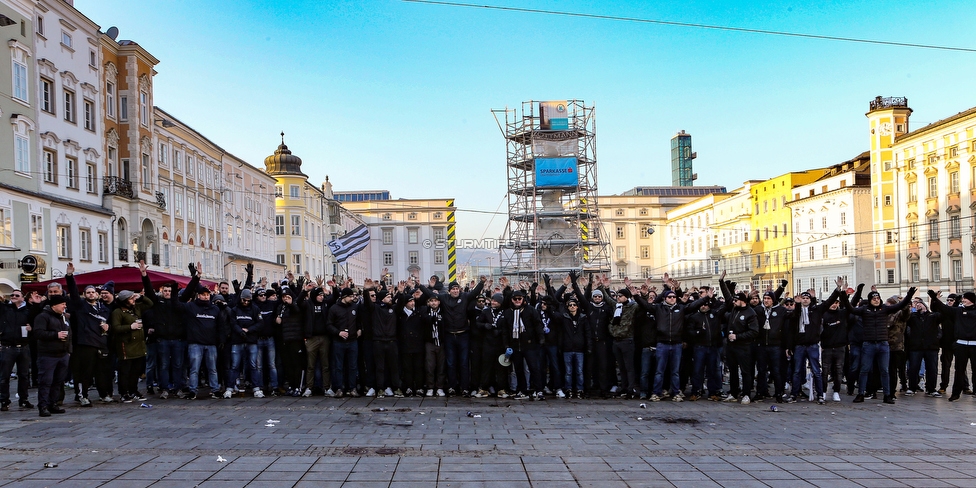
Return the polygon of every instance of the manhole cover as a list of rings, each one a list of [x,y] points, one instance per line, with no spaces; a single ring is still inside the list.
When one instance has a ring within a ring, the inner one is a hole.
[[[399,449],[393,448],[380,448],[375,451],[376,454],[383,455],[394,455],[400,453]]]
[[[367,449],[361,448],[347,448],[343,450],[343,453],[349,455],[364,455],[367,453]]]
[[[692,425],[700,423],[700,420],[694,418],[678,417],[662,417],[657,420],[667,423],[674,424],[688,424]]]

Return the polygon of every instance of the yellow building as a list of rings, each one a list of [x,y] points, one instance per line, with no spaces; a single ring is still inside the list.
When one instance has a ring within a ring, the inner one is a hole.
[[[865,115],[869,118],[872,203],[872,218],[874,230],[875,268],[875,281],[879,288],[886,296],[898,290],[896,276],[901,274],[898,268],[898,229],[902,225],[899,221],[894,203],[897,184],[896,181],[892,146],[898,136],[909,133],[909,120],[912,110],[908,107],[907,98],[897,97],[887,98],[877,97],[869,103],[869,112]]]
[[[787,173],[753,185],[750,190],[754,207],[752,215],[754,263],[753,286],[761,290],[770,285],[774,286],[782,279],[790,280],[792,268],[792,240],[790,234],[792,227],[792,213],[786,204],[794,197],[792,189],[798,186],[809,184],[824,175],[825,168]]]
[[[329,209],[330,205],[339,205],[326,199],[323,189],[308,183],[308,177],[301,170],[302,160],[293,154],[284,143],[284,136],[282,132],[282,143],[272,155],[265,158],[266,172],[275,178],[275,200],[276,208],[274,224],[276,239],[276,262],[298,275],[307,271],[314,277],[318,275],[331,276],[333,270],[331,265],[327,265],[325,255],[326,244],[331,238],[329,231],[329,214],[338,214],[338,209]]]
[[[719,273],[726,272],[728,280],[745,285],[751,282],[753,277],[754,258],[753,219],[752,187],[763,182],[758,180],[750,180],[743,183],[742,187],[732,191],[729,198],[714,203],[712,208],[713,222],[711,226],[714,242],[708,257],[714,261],[719,261]]]
[[[884,283],[899,291],[915,286],[961,293],[973,289],[975,241],[972,223],[976,198],[976,107],[910,132],[901,133],[896,126],[891,150],[878,152],[886,155],[890,152],[893,177],[891,186],[896,204],[890,205],[890,196],[883,196],[879,210],[893,214],[892,234],[892,242],[883,241],[884,257],[890,252],[896,257],[894,266],[888,259],[881,263],[885,266]],[[869,112],[869,118],[891,112],[904,114],[903,129],[907,129],[908,107],[900,107]],[[895,279],[891,279],[889,270],[897,269]],[[872,170],[875,162],[872,145]]]

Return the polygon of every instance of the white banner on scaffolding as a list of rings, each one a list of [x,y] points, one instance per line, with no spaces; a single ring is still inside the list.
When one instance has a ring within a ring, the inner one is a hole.
[[[570,131],[546,132],[538,131],[534,131],[532,135],[532,148],[533,154],[538,157],[578,156],[578,133]]]

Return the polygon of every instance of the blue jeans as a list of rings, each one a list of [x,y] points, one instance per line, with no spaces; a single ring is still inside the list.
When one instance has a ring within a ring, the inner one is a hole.
[[[584,383],[583,373],[584,369],[584,353],[580,352],[564,352],[563,355],[565,371],[564,384],[564,388],[569,389],[571,388],[578,392],[582,392]]]
[[[880,341],[876,342],[864,342],[861,349],[860,374],[858,385],[858,392],[863,396],[866,392],[866,387],[869,374],[876,363],[879,369],[881,382],[884,394],[886,396],[891,395],[889,379],[889,371],[888,367],[890,358],[890,349],[887,341]]]
[[[230,352],[230,365],[226,375],[226,388],[236,388],[237,381],[239,377],[243,360],[243,355],[247,353],[252,386],[260,388],[262,386],[260,370],[257,366],[258,348],[257,344],[232,344]]]
[[[791,396],[799,396],[802,387],[806,379],[806,364],[808,361],[813,378],[813,387],[815,392],[818,397],[823,394],[823,388],[822,373],[820,359],[820,347],[818,343],[811,345],[796,345],[794,352],[794,370]]]
[[[655,354],[656,352],[654,347],[643,347],[641,351],[641,362],[640,385],[640,392],[643,394],[649,394],[651,386],[651,373],[655,364]]]
[[[672,395],[676,395],[679,391],[680,382],[679,371],[681,360],[682,344],[672,344],[658,343],[656,353],[656,368],[654,380],[653,394],[661,396],[662,392],[665,372],[670,376],[670,390]]]
[[[347,342],[337,340],[333,342],[335,364],[333,371],[334,376],[332,380],[333,386],[346,392],[350,391],[356,388],[358,379],[358,343],[354,340]]]
[[[198,388],[200,368],[202,361],[207,370],[208,381],[212,393],[219,392],[219,381],[217,371],[216,350],[216,346],[211,345],[189,344],[188,348],[190,365],[189,380],[189,387],[190,391],[195,393]]]
[[[456,388],[458,392],[469,391],[470,378],[469,377],[469,351],[470,341],[468,332],[455,334],[451,333],[446,334],[444,344],[446,351],[446,364],[448,380],[448,388]]]
[[[848,394],[852,394],[854,390],[855,384],[859,382],[861,359],[862,343],[855,344],[851,344],[849,350],[850,358],[848,375],[847,380],[847,384]]]
[[[721,354],[720,347],[712,346],[698,345],[694,347],[694,374],[692,378],[692,393],[703,396],[705,393],[703,389],[705,382],[707,376],[707,393],[711,396],[716,396],[720,395],[722,388],[722,371],[720,358]]]
[[[278,381],[276,361],[276,351],[273,337],[259,338],[257,344],[258,348],[257,361],[256,367],[262,378],[261,384],[263,385],[263,369],[265,364],[268,364],[269,378],[269,387],[275,390],[278,386]]]
[[[184,358],[186,354],[186,343],[182,340],[160,340],[158,345],[159,379],[159,384],[161,388],[165,388],[173,391],[182,390],[185,386],[184,371]]]
[[[547,384],[553,391],[564,388],[563,384],[564,376],[561,371],[562,362],[556,345],[547,345],[543,345],[543,351],[544,357],[542,366],[543,374],[545,373],[545,367],[547,362],[549,368]]]
[[[146,343],[147,350],[145,371],[147,388],[159,386],[158,369],[159,343],[157,342]]]

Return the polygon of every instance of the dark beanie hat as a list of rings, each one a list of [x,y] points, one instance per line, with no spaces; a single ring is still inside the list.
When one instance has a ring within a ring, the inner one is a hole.
[[[968,291],[963,294],[963,298],[971,302],[972,303],[976,303],[976,294],[972,291]]]
[[[340,297],[343,297],[352,296],[356,293],[351,288],[345,287],[347,288],[343,288],[340,292]]]
[[[881,298],[881,296],[879,292],[875,291],[870,291],[867,297],[868,302],[874,298],[882,299]]]
[[[504,303],[504,295],[501,293],[496,293],[491,296],[491,300],[498,303]]]
[[[67,302],[67,297],[64,295],[54,295],[48,298],[48,304],[52,306],[65,303]]]
[[[629,299],[632,298],[632,294],[629,289],[625,288],[622,288],[616,292],[619,297],[620,295],[624,296]]]
[[[740,292],[735,295],[735,300],[739,300],[744,302],[748,302],[749,300],[749,295],[744,292]]]
[[[99,289],[102,291],[106,291],[110,293],[115,294],[114,287],[115,289],[115,285],[114,281],[108,281]]]
[[[389,295],[389,292],[386,290],[378,290],[376,294],[376,299],[377,301],[381,301]]]

